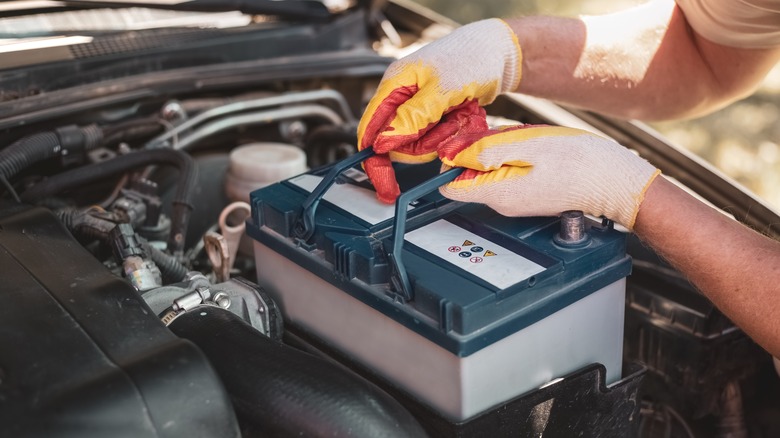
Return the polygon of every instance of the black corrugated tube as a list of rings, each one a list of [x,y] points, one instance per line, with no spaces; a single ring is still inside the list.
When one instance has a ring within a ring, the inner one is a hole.
[[[160,271],[162,275],[163,284],[177,283],[184,280],[189,270],[174,257],[163,252],[150,244],[144,240],[142,240],[142,245]]]
[[[371,437],[375,438],[426,437],[425,432],[415,418],[394,399],[369,382],[321,358],[269,339],[227,310],[210,306],[201,306],[175,319],[169,327],[175,334],[196,344],[207,356],[215,368],[230,396],[238,418],[243,437]]]
[[[197,168],[189,155],[183,152],[170,149],[155,149],[135,152],[106,161],[85,166],[55,175],[27,190],[21,197],[23,201],[28,202],[47,197],[144,166],[153,165],[170,165],[176,167],[179,171],[179,176],[176,193],[173,200],[171,232],[167,246],[174,255],[182,255],[185,244],[185,238],[190,215],[192,211],[192,196],[197,179]]]
[[[75,154],[92,149],[100,144],[102,140],[102,130],[96,125],[80,127],[74,125],[62,127],[52,131],[38,133],[22,138],[0,151],[0,177],[4,178],[9,181],[20,172],[32,165],[50,158]]]

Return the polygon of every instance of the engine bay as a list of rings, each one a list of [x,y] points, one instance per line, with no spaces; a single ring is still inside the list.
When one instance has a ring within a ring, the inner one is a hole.
[[[402,3],[391,2],[379,8],[355,7],[323,21],[256,19],[249,25],[222,29],[159,29],[93,34],[90,42],[72,46],[66,58],[35,64],[20,61],[2,71],[0,109],[0,297],[0,436],[333,436],[563,436],[575,429],[587,436],[777,436],[778,379],[771,357],[750,341],[679,274],[635,238],[594,219],[587,227],[595,233],[616,233],[605,259],[621,260],[625,281],[615,313],[625,312],[610,334],[593,333],[594,350],[612,334],[619,345],[618,378],[601,364],[586,363],[505,398],[488,398],[490,406],[456,417],[353,355],[294,320],[271,277],[300,275],[252,249],[258,240],[246,230],[258,226],[259,190],[301,174],[323,175],[356,152],[356,123],[391,58],[377,54],[402,41],[430,38],[451,24]],[[487,107],[492,123],[572,123],[605,133],[662,163],[677,156],[658,146],[659,138],[639,127],[511,94]],[[293,191],[270,197],[285,227],[302,205]],[[534,259],[547,270],[570,253],[552,245]],[[330,256],[323,247],[290,238],[288,252]],[[668,173],[695,188],[704,187],[682,163]],[[525,232],[507,226],[515,236],[529,236],[545,226],[559,227],[557,218],[529,225]],[[387,251],[377,250],[379,284],[386,288]],[[372,283],[351,270],[340,268],[329,285],[357,278]],[[333,311],[317,306],[295,318],[315,318]],[[389,238],[385,228],[359,232]],[[391,304],[405,300],[385,295]],[[537,339],[540,350],[552,344]],[[431,304],[429,317],[440,310]],[[534,287],[528,276],[523,287]]]

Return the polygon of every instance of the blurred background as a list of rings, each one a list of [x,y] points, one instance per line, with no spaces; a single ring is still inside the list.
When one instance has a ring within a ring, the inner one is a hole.
[[[768,201],[775,209],[780,210],[780,110],[780,67],[776,67],[768,76],[754,95],[708,116],[692,120],[655,123],[650,125],[675,143],[697,154],[716,166],[729,176]],[[508,17],[539,14],[564,16],[593,15],[618,11],[645,2],[637,0],[415,0],[416,2],[460,23],[466,23],[487,17]]]

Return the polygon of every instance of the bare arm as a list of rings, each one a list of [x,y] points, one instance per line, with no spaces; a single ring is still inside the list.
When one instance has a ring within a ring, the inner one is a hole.
[[[726,315],[760,345],[776,357],[780,357],[780,243],[753,231],[700,202],[663,178],[657,178],[649,188],[639,211],[635,226],[636,234],[682,272]]]
[[[519,91],[618,116],[651,120],[698,116],[723,106],[750,93],[780,57],[780,50],[749,50],[718,45],[699,36],[691,29],[681,11],[671,2],[654,2],[616,14],[582,19],[531,17],[510,21],[524,50],[523,75]],[[638,235],[682,272],[730,318],[770,353],[780,357],[780,277],[780,243],[757,233],[703,204],[664,179],[658,178],[650,185],[637,217],[634,229]]]
[[[523,77],[518,91],[564,103],[626,118],[656,120],[698,116],[719,108],[752,92],[764,76],[780,58],[780,49],[742,49],[718,45],[699,36],[690,28],[682,13],[672,1],[656,1],[615,14],[577,19],[546,17],[527,17],[508,21],[517,35],[523,50]]]

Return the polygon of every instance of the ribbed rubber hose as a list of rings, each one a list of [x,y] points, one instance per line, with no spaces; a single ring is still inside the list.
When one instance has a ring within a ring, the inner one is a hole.
[[[165,253],[144,241],[142,244],[154,263],[159,268],[162,275],[163,284],[167,284],[176,283],[184,280],[189,270],[174,257]]]
[[[70,126],[60,128],[54,131],[50,131],[33,134],[18,140],[0,151],[0,176],[9,181],[19,173],[36,163],[61,155],[65,148],[72,154],[78,150],[88,150],[98,145],[102,138],[102,131],[95,124],[84,127]]]
[[[175,334],[196,344],[209,358],[231,397],[244,437],[372,437],[376,438],[421,437],[427,436],[418,422],[397,401],[368,382],[323,359],[271,340],[262,335],[231,312],[216,307],[201,306],[175,319],[169,327]]]
[[[55,175],[25,191],[20,198],[24,201],[29,202],[50,196],[144,166],[165,164],[174,166],[178,169],[180,174],[173,202],[171,232],[168,243],[168,247],[173,254],[182,254],[185,244],[185,238],[190,215],[193,208],[192,203],[192,196],[197,180],[197,168],[189,155],[183,152],[169,149],[154,149],[135,152],[106,161],[85,166]]]
[[[59,155],[60,151],[60,142],[58,136],[53,132],[43,132],[23,138],[4,149],[0,154],[0,175],[9,180],[26,168],[35,163]]]

